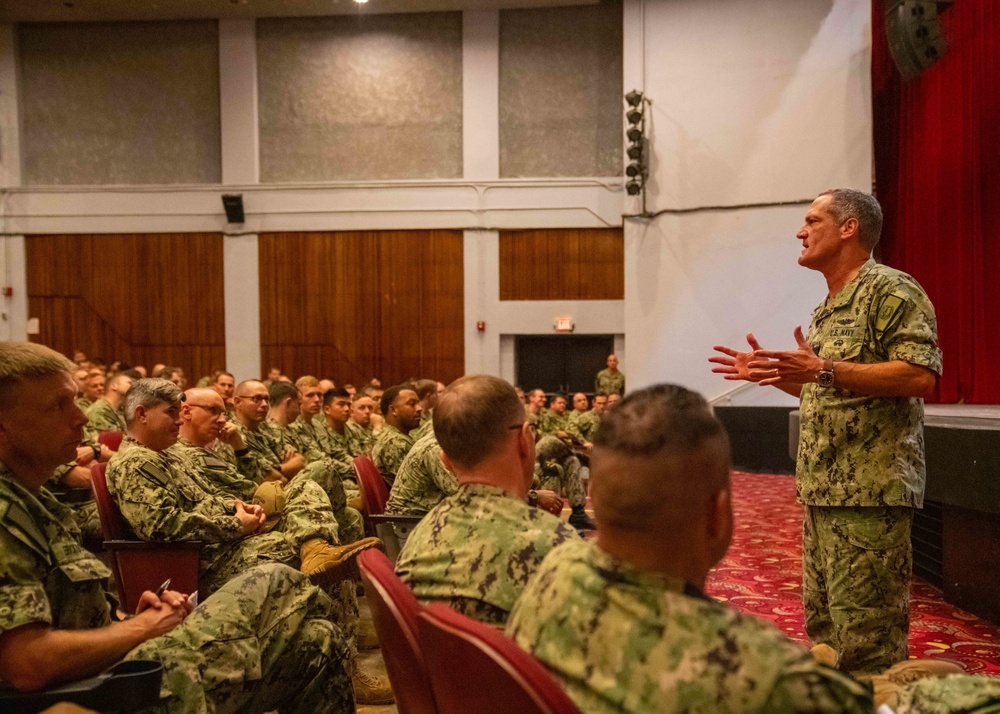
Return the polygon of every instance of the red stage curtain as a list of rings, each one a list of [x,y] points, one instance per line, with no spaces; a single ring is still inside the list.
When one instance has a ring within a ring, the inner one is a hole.
[[[921,283],[936,306],[945,370],[939,388],[939,402],[1000,403],[1000,142],[1000,3],[995,0],[959,0],[940,16],[949,47],[943,59],[913,80],[902,82],[889,53],[885,36],[884,2],[873,0],[873,40],[872,63],[876,191],[886,216],[880,253],[884,263],[910,273]]]

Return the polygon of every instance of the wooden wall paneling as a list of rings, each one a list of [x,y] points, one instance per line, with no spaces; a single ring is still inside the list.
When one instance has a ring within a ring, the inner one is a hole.
[[[561,229],[500,231],[500,300],[624,300],[624,245],[622,228],[602,229]]]
[[[26,240],[29,304],[29,314],[40,319],[40,334],[35,339],[69,355],[76,347],[107,360],[120,359],[150,367],[159,362],[182,366],[192,383],[202,375],[225,365],[225,348],[221,233],[138,235],[140,234],[27,236]]]
[[[307,373],[335,378],[335,382],[362,385],[377,375],[386,387],[410,377],[432,377],[449,381],[463,374],[464,358],[462,233],[454,231],[361,231],[357,232],[264,234],[260,235],[262,367],[278,366],[293,378]]]

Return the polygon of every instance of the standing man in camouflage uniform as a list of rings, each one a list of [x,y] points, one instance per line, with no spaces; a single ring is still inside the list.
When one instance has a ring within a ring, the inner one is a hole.
[[[803,244],[798,264],[824,273],[829,295],[814,311],[807,337],[796,327],[797,351],[763,351],[751,333],[748,338],[752,353],[716,346],[724,356],[710,358],[727,379],[740,379],[774,386],[800,398],[801,421],[797,471],[797,499],[806,505],[803,541],[803,591],[807,632],[815,642],[827,644],[840,652],[840,668],[852,673],[872,674],[906,658],[912,557],[910,538],[913,509],[922,507],[924,492],[923,398],[933,394],[941,368],[934,308],[913,277],[876,263],[870,256],[881,231],[882,215],[878,202],[870,194],[838,188],[821,194],[812,204],[797,237]]]
[[[618,360],[615,354],[610,354],[607,359],[607,368],[598,372],[595,381],[595,393],[602,393],[606,395],[614,394],[623,395],[625,391],[625,376],[618,368]]]
[[[70,375],[73,364],[48,348],[28,343],[0,344],[0,518],[0,680],[18,690],[35,690],[95,675],[121,659],[156,659],[165,666],[159,701],[163,711],[181,713],[212,710],[259,712],[272,711],[353,713],[354,707],[341,632],[326,618],[330,600],[304,576],[278,563],[250,569],[193,610],[186,594],[168,590],[160,595],[144,592],[134,618],[112,623],[107,567],[78,544],[79,533],[71,515],[42,487],[49,473],[60,463],[71,459],[87,419],[74,404],[75,386]]]
[[[121,372],[107,381],[104,396],[87,409],[88,425],[86,429],[87,436],[91,439],[96,439],[99,433],[103,431],[118,431],[124,433],[125,429],[125,421],[121,410],[121,406],[124,396],[131,384],[133,378]]]
[[[390,489],[395,478],[398,469],[406,455],[415,443],[410,433],[420,425],[422,410],[416,392],[407,385],[396,385],[384,391],[381,402],[381,408],[385,419],[385,423],[372,448],[372,460]]]
[[[422,602],[441,601],[478,620],[495,625],[503,624],[518,596],[544,556],[562,542],[579,538],[574,530],[554,516],[527,502],[534,469],[534,428],[525,418],[523,406],[510,384],[493,376],[471,375],[453,382],[443,393],[436,408],[434,430],[443,452],[443,464],[458,477],[458,491],[435,506],[410,534],[397,562],[396,572]]]
[[[591,460],[592,496],[600,526],[595,542],[574,540],[556,548],[545,558],[512,611],[506,631],[556,676],[580,710],[589,714],[714,714],[722,712],[781,714],[790,712],[871,713],[875,709],[868,689],[835,670],[817,663],[806,650],[788,641],[778,629],[763,620],[741,614],[704,594],[706,574],[726,553],[733,531],[729,470],[729,446],[723,429],[701,396],[670,384],[634,392],[600,426]]]

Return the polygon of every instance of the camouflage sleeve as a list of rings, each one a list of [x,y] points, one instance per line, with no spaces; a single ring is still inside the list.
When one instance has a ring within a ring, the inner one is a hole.
[[[575,442],[581,445],[587,441],[581,429],[581,425],[582,417],[577,416],[579,412],[573,412],[567,420],[566,426],[564,430],[569,437]]]
[[[43,584],[38,578],[32,566],[33,557],[26,550],[21,541],[14,537],[6,527],[0,525],[0,634],[28,624],[37,623],[52,624],[53,618],[50,605]]]
[[[430,451],[427,458],[430,462],[428,470],[434,483],[446,497],[453,495],[457,492],[459,484],[455,475],[446,468],[440,456],[440,449],[435,449]]]
[[[935,311],[929,299],[920,287],[914,283],[906,281],[895,285],[893,291],[881,299],[876,308],[874,329],[876,337],[889,360],[899,360],[928,368],[940,375],[942,370],[942,354],[938,344]]]
[[[178,501],[172,488],[168,488],[169,477],[160,466],[149,461],[114,460],[110,462],[107,472],[108,486],[123,516],[141,540],[156,541],[201,540],[209,542],[225,542],[243,538],[239,520],[234,516],[212,507],[217,503],[215,499],[204,499],[191,509],[187,509]]]
[[[804,653],[801,660],[785,668],[773,686],[766,705],[760,711],[777,712],[871,714],[875,706],[869,688],[838,671],[815,662],[810,655]]]

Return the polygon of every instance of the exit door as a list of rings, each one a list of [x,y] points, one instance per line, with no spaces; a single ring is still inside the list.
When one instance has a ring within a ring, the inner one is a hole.
[[[525,391],[538,388],[548,393],[572,394],[576,392],[593,393],[596,373],[606,367],[607,356],[614,352],[614,335],[524,335],[515,337],[516,381]]]

